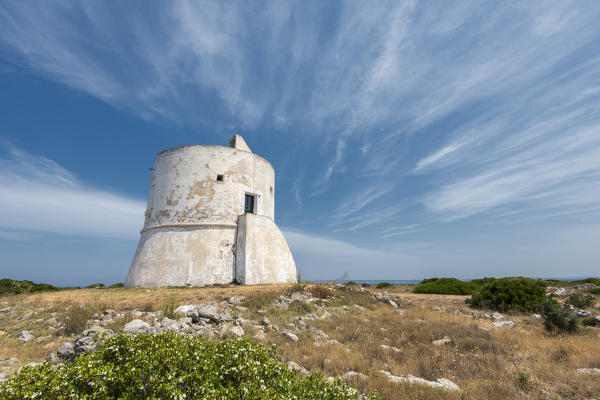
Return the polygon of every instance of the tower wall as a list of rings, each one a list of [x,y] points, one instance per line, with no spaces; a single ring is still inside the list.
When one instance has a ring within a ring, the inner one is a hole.
[[[269,162],[252,153],[241,137],[235,136],[231,147],[197,145],[176,147],[160,153],[155,159],[144,225],[139,243],[126,280],[126,286],[200,286],[221,283],[225,284],[236,280],[242,283],[264,283],[285,282],[295,278],[295,265],[284,238],[274,223],[274,170]],[[257,206],[247,221],[244,208],[246,193],[255,196]],[[238,221],[243,221],[243,245],[236,245],[239,235]],[[248,234],[247,225],[252,233]],[[281,266],[283,272],[277,272]]]

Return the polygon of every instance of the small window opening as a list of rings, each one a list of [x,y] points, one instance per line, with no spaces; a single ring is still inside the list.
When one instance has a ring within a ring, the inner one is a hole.
[[[255,213],[255,204],[256,206],[255,196],[247,194],[245,196],[245,213]]]
[[[270,190],[271,195],[273,192],[273,188],[271,185]]]
[[[220,182],[224,181],[223,180],[223,175],[217,175],[217,176],[216,180]]]

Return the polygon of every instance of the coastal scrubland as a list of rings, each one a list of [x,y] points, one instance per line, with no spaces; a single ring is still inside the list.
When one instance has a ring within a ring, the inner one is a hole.
[[[383,399],[593,399],[600,393],[600,375],[595,374],[599,366],[600,331],[593,318],[600,314],[593,288],[586,288],[585,297],[556,297],[556,302],[562,306],[566,299],[583,306],[590,316],[578,318],[579,327],[573,334],[545,329],[543,317],[530,311],[504,311],[500,313],[466,304],[471,295],[454,295],[414,293],[413,285],[393,285],[385,289],[338,284],[302,284],[296,285],[236,286],[197,288],[96,288],[15,294],[0,297],[0,370],[8,379],[25,364],[41,362],[55,353],[62,343],[75,340],[85,329],[97,324],[118,333],[132,320],[143,320],[150,326],[164,326],[164,320],[180,321],[179,328],[189,322],[186,313],[176,310],[181,306],[211,304],[228,310],[232,318],[207,322],[202,329],[185,331],[212,341],[231,340],[232,332],[267,346],[276,345],[275,357],[295,371],[299,377],[320,370],[325,378],[340,378],[363,394],[377,392]],[[428,386],[420,381],[402,379],[410,376],[434,382],[445,378],[461,389]],[[571,284],[552,283],[557,289],[573,290]],[[24,341],[23,330],[30,335]]]

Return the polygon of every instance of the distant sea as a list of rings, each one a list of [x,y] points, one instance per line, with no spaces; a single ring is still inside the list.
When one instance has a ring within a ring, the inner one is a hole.
[[[416,284],[421,283],[422,279],[395,280],[387,280],[383,279],[379,280],[373,280],[343,279],[338,279],[334,280],[312,280],[309,282],[318,283],[330,283],[336,281],[338,282],[351,281],[361,284],[365,283],[370,284],[376,284],[382,282],[388,282],[392,284]],[[578,280],[582,280],[591,277],[587,276],[585,277],[543,277],[540,279],[549,280],[574,281]],[[478,278],[464,279],[459,279],[464,281],[468,281]],[[537,279],[539,277],[533,277]]]

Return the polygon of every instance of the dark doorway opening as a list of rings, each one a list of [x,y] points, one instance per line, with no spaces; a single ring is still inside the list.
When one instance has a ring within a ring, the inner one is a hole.
[[[255,213],[255,207],[256,203],[255,196],[247,194],[245,196],[245,213]]]

